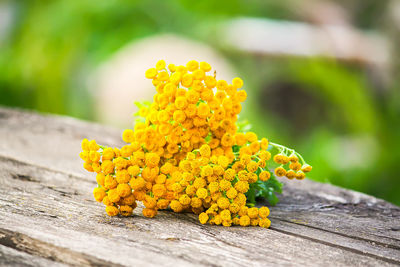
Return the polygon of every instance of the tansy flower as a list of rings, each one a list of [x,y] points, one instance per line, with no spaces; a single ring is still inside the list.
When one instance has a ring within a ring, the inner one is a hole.
[[[264,219],[265,218],[267,218],[270,212],[271,211],[267,208],[269,207],[261,207],[258,212],[259,212],[259,216]]]
[[[118,208],[117,208],[113,206],[107,206],[106,209],[106,213],[110,216],[115,216],[119,214],[119,212]]]
[[[173,115],[174,122],[175,121],[176,121],[180,123],[184,122],[186,118],[186,114],[182,111],[180,110],[176,110]]]
[[[146,195],[144,200],[143,203],[143,204],[146,208],[153,209],[155,208],[157,204],[157,200],[154,198],[148,195]]]
[[[251,161],[251,155],[245,154],[244,154],[240,156],[240,162],[244,165],[246,165],[250,163]]]
[[[230,160],[225,156],[222,155],[218,157],[218,165],[219,165],[224,168],[227,168],[230,162]]]
[[[120,199],[120,195],[118,193],[117,189],[112,189],[108,191],[108,197],[111,202],[115,203],[119,201]]]
[[[182,205],[179,201],[175,200],[172,200],[170,204],[171,209],[175,212],[181,212],[183,210],[183,206]]]
[[[170,120],[170,116],[169,116],[168,112],[164,111],[166,110],[162,110],[158,112],[157,116],[157,120],[160,122],[168,122]]]
[[[296,178],[296,172],[292,170],[290,170],[286,172],[286,176],[288,179],[292,179]]]
[[[258,218],[258,208],[254,207],[253,208],[249,208],[247,212],[247,215],[252,219]]]
[[[188,74],[184,74],[182,78],[181,83],[183,86],[188,88],[192,85],[193,81],[193,75],[191,74],[186,73]]]
[[[105,179],[105,175],[102,173],[98,173],[96,177],[96,180],[99,185],[104,186]]]
[[[152,68],[148,69],[145,73],[145,77],[149,79],[153,79],[157,74],[157,70],[155,68]]]
[[[253,172],[257,171],[258,167],[258,166],[257,162],[253,161],[250,161],[247,165],[246,167],[249,172]]]
[[[257,174],[255,173],[250,173],[246,176],[248,176],[248,181],[249,183],[253,183],[257,182],[258,178]]]
[[[233,214],[237,214],[239,212],[240,208],[240,206],[236,203],[231,203],[229,207],[230,212]]]
[[[231,215],[230,211],[226,209],[226,210],[221,211],[220,215],[222,220],[224,221],[228,221],[231,220]]]
[[[202,200],[200,198],[195,197],[191,198],[191,200],[190,205],[194,208],[201,208],[203,204]]]
[[[235,136],[235,141],[236,145],[241,146],[243,146],[247,141],[245,134],[241,133],[236,133]]]
[[[166,64],[164,60],[159,60],[156,64],[156,70],[161,70],[165,68],[166,66]]]
[[[193,78],[196,80],[203,80],[205,76],[205,72],[203,70],[199,69],[195,70],[192,74],[193,74]]]
[[[79,153],[81,159],[85,161],[85,162],[90,161],[90,157],[89,156],[90,152],[88,151],[82,151],[81,153],[80,151],[80,155]]]
[[[248,172],[246,170],[242,170],[238,172],[238,179],[241,181],[247,181],[248,179]]]
[[[150,167],[154,167],[158,166],[159,160],[160,162],[160,157],[155,153],[147,153],[145,159],[146,161],[146,165]]]
[[[259,156],[260,159],[264,161],[266,161],[270,160],[271,156],[271,153],[268,151],[260,151]]]
[[[221,91],[217,91],[215,95],[215,96],[219,101],[220,102],[222,103],[223,99],[227,98],[226,97],[226,96],[225,92]]]
[[[251,143],[257,141],[258,139],[257,135],[253,132],[247,132],[245,135],[246,140]]]
[[[281,177],[286,175],[286,170],[282,167],[277,167],[274,172],[276,176]]]
[[[208,195],[207,189],[203,188],[198,188],[200,189],[197,189],[196,193],[197,197],[201,199],[205,199]]]
[[[200,62],[200,69],[204,71],[205,72],[209,72],[211,69],[211,65],[209,63],[205,62]]]
[[[162,71],[157,74],[157,79],[161,81],[167,81],[169,79],[169,75],[166,71]]]
[[[232,111],[234,114],[238,114],[240,113],[242,109],[242,105],[239,103],[233,103]]]
[[[131,165],[133,166],[129,166],[127,170],[129,174],[129,175],[134,176],[136,176],[140,174],[140,167],[137,165]]]
[[[259,226],[265,228],[269,228],[271,224],[271,221],[267,218],[263,218],[259,220]]]
[[[130,206],[126,205],[122,205],[121,207],[120,205],[120,211],[121,215],[126,216],[130,216],[132,214],[133,210],[134,209]]]
[[[112,189],[116,187],[117,186],[117,182],[112,176],[108,175],[106,176],[105,177],[104,184],[105,188],[110,189]]]
[[[292,162],[297,162],[299,160],[296,154],[294,153],[293,153],[289,156],[289,160]]]
[[[228,85],[228,83],[224,80],[218,80],[216,85],[217,89],[222,91],[226,89]]]
[[[208,165],[204,166],[201,170],[201,176],[204,177],[209,176],[213,174],[213,170],[211,166]]]
[[[185,193],[190,196],[191,196],[191,197],[195,195],[196,193],[197,188],[192,185],[188,185],[185,190]]]
[[[228,147],[233,146],[233,145],[235,141],[231,134],[229,133],[225,133],[221,140],[221,144],[224,146]]]
[[[186,194],[182,194],[184,195],[180,196],[179,201],[182,205],[189,205],[191,202],[191,198]]]
[[[255,141],[250,144],[250,148],[253,153],[254,154],[260,150],[260,143],[257,141]]]
[[[236,96],[240,102],[244,102],[246,100],[247,96],[247,94],[245,90],[241,90],[237,92],[236,95]]]
[[[237,89],[238,89],[242,88],[243,84],[243,80],[237,77],[232,80],[232,85]]]
[[[234,178],[236,174],[235,170],[233,169],[229,169],[227,170],[226,170],[223,177],[225,180],[232,181]]]
[[[213,194],[219,191],[219,186],[218,182],[211,182],[210,184],[209,182],[208,188],[211,194]]]
[[[103,199],[102,203],[106,206],[110,206],[114,204],[109,200],[108,196],[105,196]]]
[[[144,188],[146,184],[146,181],[141,177],[137,177],[139,178],[132,178],[129,183],[131,185],[132,189],[136,190],[140,190]]]
[[[310,172],[312,170],[312,166],[311,166],[307,164],[306,164],[304,165],[303,165],[301,170],[303,171],[301,172],[307,173],[305,172]]]
[[[175,64],[170,64],[169,63],[168,68],[171,72],[175,72],[176,71],[176,67]]]
[[[132,191],[131,187],[127,184],[119,184],[117,187],[117,191],[119,195],[119,196],[124,197],[125,197],[129,196],[132,192]]]
[[[289,158],[286,155],[282,154],[278,154],[274,156],[273,159],[277,164],[287,164],[289,162]]]
[[[193,60],[189,61],[186,65],[186,66],[188,70],[193,72],[194,71],[199,68],[199,63],[197,62],[198,61]]]
[[[96,201],[101,202],[103,201],[103,199],[106,195],[106,193],[103,188],[95,188],[93,191],[94,199],[95,197]]]
[[[166,199],[159,199],[157,202],[157,208],[160,209],[166,209],[168,206],[170,202]]]
[[[231,182],[223,179],[223,181],[222,179],[219,183],[219,186],[222,191],[227,191],[232,187]]]
[[[129,182],[131,178],[127,170],[125,169],[121,170],[116,173],[116,181],[120,184],[127,183]]]
[[[134,206],[136,205],[135,200],[136,200],[133,194],[128,195],[130,196],[125,197],[120,200],[121,204],[126,205]]]
[[[210,113],[210,107],[205,103],[200,103],[198,107],[197,108],[197,115],[202,118],[206,118]]]
[[[243,193],[247,192],[249,189],[249,185],[247,181],[238,181],[235,185],[234,187],[238,192]]]
[[[125,129],[127,130],[124,130],[122,137],[123,141],[127,143],[130,143],[134,141],[134,134],[133,130],[129,129]]]
[[[222,217],[221,219],[220,215],[216,215],[213,219],[214,224],[219,225],[222,223]]]
[[[157,212],[157,210],[148,208],[144,208],[142,211],[142,213],[145,217],[152,218],[155,216],[156,216]]]
[[[201,146],[199,150],[200,151],[200,155],[203,157],[210,157],[211,153],[211,151],[210,146],[209,146],[206,144],[205,144]]]
[[[120,151],[122,157],[128,157],[132,156],[133,150],[132,146],[128,145],[124,146],[123,146]]]
[[[303,171],[298,171],[296,174],[296,179],[301,180],[305,178],[306,176]]]
[[[181,97],[177,97],[175,101],[175,105],[177,109],[183,110],[187,105],[187,101],[185,97],[183,96],[179,96]]]
[[[85,138],[85,139],[82,140],[81,145],[83,151],[88,151],[90,150],[89,145],[89,140]]]
[[[226,196],[230,199],[234,199],[237,195],[237,190],[235,188],[231,188],[226,192]]]
[[[209,216],[205,213],[204,212],[199,215],[199,220],[201,224],[203,224],[207,223],[207,222],[209,218]]]
[[[239,222],[241,226],[249,226],[250,224],[250,220],[249,216],[245,215],[240,217],[240,221]]]
[[[267,181],[270,177],[270,173],[267,171],[262,171],[259,175],[259,179],[262,181]]]
[[[224,209],[228,209],[230,204],[229,200],[228,199],[224,197],[220,197],[217,201],[217,203],[219,207],[219,208]]]
[[[259,219],[257,218],[253,219],[250,220],[250,225],[253,226],[258,226],[259,224]]]
[[[204,82],[208,89],[209,88],[214,88],[216,86],[217,82],[214,77],[210,76],[206,76],[204,79]]]

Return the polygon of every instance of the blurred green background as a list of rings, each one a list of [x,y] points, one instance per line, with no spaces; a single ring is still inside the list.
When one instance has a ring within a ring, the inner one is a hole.
[[[179,0],[163,1],[61,1],[17,1],[0,1],[0,105],[18,107],[94,120],[96,101],[90,92],[87,78],[97,67],[106,62],[118,51],[128,44],[149,36],[171,33],[208,45],[220,54],[244,80],[249,97],[242,116],[249,120],[259,135],[294,148],[301,153],[314,168],[309,178],[338,185],[370,194],[400,205],[400,178],[398,173],[400,157],[400,114],[399,53],[394,44],[399,44],[400,22],[400,6],[398,1],[353,0],[343,1],[297,1],[293,0],[271,1],[260,0],[200,1]],[[299,34],[279,28],[289,21],[317,33],[328,33],[327,44],[341,42],[340,53],[317,53],[321,43],[309,38],[309,30]],[[263,28],[263,24],[269,26],[268,37],[251,43],[250,29]],[[258,18],[252,22],[261,27],[244,28],[229,26],[232,21],[243,23],[237,18]],[[233,28],[241,41],[229,43],[223,33]],[[277,43],[278,49],[268,49],[269,41]],[[293,38],[294,42],[285,43],[285,36]],[[359,53],[368,45],[371,52]],[[240,42],[249,43],[244,49]],[[253,46],[261,43],[261,49]]]

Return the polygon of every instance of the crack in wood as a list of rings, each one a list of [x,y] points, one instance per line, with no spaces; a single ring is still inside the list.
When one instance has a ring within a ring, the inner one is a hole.
[[[11,176],[14,179],[16,179],[24,181],[35,182],[40,182],[36,180],[31,177],[32,176],[27,175],[12,173]]]
[[[121,266],[121,265],[99,259],[90,255],[85,254],[76,252],[69,249],[60,247],[35,239],[23,234],[11,231],[6,229],[0,228],[0,244],[13,249],[50,260],[56,262],[64,263],[73,266]]]
[[[270,229],[284,234],[301,238],[309,240],[318,243],[330,246],[331,247],[339,248],[347,251],[355,253],[360,255],[367,256],[373,258],[377,260],[381,260],[392,264],[400,265],[400,261],[384,257],[371,253],[363,251],[358,250],[350,247],[344,246],[338,244],[332,243],[319,239],[314,238],[307,236],[287,231],[280,229],[278,229],[271,225]]]
[[[352,239],[354,239],[365,242],[377,244],[383,247],[395,249],[400,251],[400,246],[389,244],[384,243],[374,240],[363,238],[359,236],[349,235],[342,233],[329,230],[307,224],[303,224],[294,222],[289,220],[285,220],[281,218],[273,216],[269,216],[273,219],[279,220],[290,224],[294,224],[303,227],[311,228],[314,229],[341,236]],[[396,241],[398,241],[399,240],[395,239],[389,237],[383,236],[386,238],[392,239]]]

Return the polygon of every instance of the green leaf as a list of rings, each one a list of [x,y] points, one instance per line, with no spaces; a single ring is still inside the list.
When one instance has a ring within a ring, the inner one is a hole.
[[[249,206],[249,204],[254,206],[256,202],[256,191],[254,187],[254,184],[251,184],[249,189],[247,193],[246,192],[247,201],[246,205],[247,203]]]
[[[238,145],[234,145],[232,148],[233,152],[236,153],[234,152],[239,152],[240,148]]]
[[[282,193],[282,188],[283,184],[278,181],[273,175],[269,180],[264,182],[259,180],[255,183],[251,184],[249,190],[246,194],[247,200],[247,204],[249,205],[253,205],[256,203],[256,199],[259,198],[264,198],[272,206],[277,204],[279,200],[277,196],[276,197],[276,193]]]

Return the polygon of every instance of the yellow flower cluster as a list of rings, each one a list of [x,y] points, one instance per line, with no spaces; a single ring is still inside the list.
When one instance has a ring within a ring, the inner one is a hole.
[[[275,175],[301,179],[305,178],[305,173],[311,170],[298,153],[282,146],[268,142],[264,137],[260,141],[254,132],[238,133],[237,118],[242,108],[241,104],[247,97],[246,91],[242,90],[243,82],[240,78],[234,78],[230,84],[224,80],[217,80],[214,74],[210,74],[211,66],[205,62],[190,61],[184,66],[167,65],[160,59],[155,68],[147,69],[145,77],[151,80],[157,91],[152,104],[141,108],[139,112],[144,121],[136,123],[134,128],[123,131],[122,140],[128,144],[119,149],[99,146],[94,140],[83,139],[81,157],[84,161],[84,168],[91,172],[96,172],[98,186],[93,193],[96,200],[105,204],[107,215],[114,216],[120,214],[126,216],[130,215],[137,205],[136,201],[140,201],[144,204],[143,215],[147,217],[154,217],[158,210],[170,208],[175,212],[192,212],[199,215],[199,222],[227,226],[236,225],[270,227],[269,208],[246,207],[247,193],[252,184],[269,181],[271,174],[267,167],[267,161],[272,158],[268,148],[275,147],[281,152],[273,157],[274,161],[281,165],[275,169]],[[282,167],[290,162],[289,171]]]

